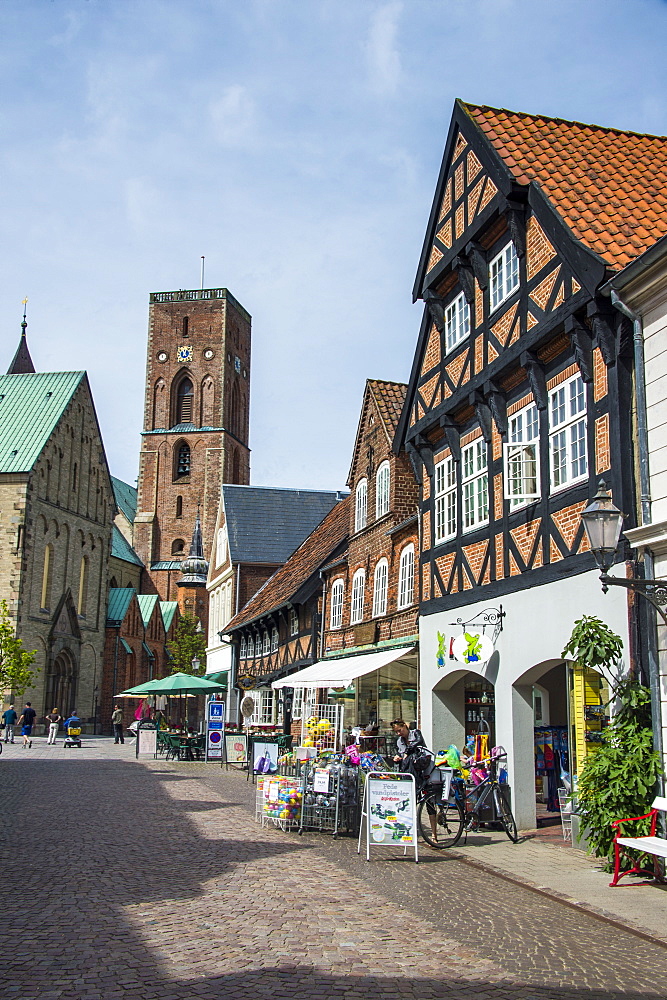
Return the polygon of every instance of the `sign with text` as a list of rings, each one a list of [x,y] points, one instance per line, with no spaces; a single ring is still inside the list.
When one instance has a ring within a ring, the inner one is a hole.
[[[224,702],[215,700],[209,700],[207,707],[207,724],[206,757],[207,761],[213,759],[222,760],[223,750],[223,734],[224,728],[225,706]]]
[[[244,733],[240,734],[225,734],[225,754],[227,764],[244,765],[248,763],[247,744],[247,735]]]
[[[366,779],[362,812],[362,828],[365,819],[366,827],[367,860],[370,860],[370,846],[381,846],[404,847],[404,855],[408,849],[414,849],[416,862],[418,860],[417,837],[416,792],[415,780],[411,774],[370,772]],[[358,852],[360,851],[362,831],[360,830]]]

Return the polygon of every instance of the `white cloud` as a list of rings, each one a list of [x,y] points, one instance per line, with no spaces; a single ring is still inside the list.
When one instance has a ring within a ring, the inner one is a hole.
[[[392,0],[375,11],[371,19],[371,24],[366,49],[370,87],[377,96],[392,96],[397,90],[401,74],[400,57],[397,46],[398,24],[403,7],[402,3]]]
[[[256,112],[255,104],[247,88],[238,84],[227,86],[219,98],[210,103],[209,112],[213,128],[214,136],[220,145],[231,147],[245,146],[254,137]]]

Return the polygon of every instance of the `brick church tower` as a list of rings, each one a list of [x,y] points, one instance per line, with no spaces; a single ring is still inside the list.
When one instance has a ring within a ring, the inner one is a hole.
[[[134,526],[134,545],[163,601],[176,599],[181,567],[200,508],[204,551],[208,551],[213,538],[222,483],[249,484],[249,450],[248,446],[251,331],[251,317],[225,288],[150,293],[144,421],[138,485],[138,506]]]

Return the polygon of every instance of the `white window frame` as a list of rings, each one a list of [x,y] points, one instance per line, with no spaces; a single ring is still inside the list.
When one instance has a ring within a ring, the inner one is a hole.
[[[519,262],[514,244],[511,240],[489,263],[489,282],[490,308],[492,312],[502,304],[516,289],[519,285]]]
[[[226,539],[226,532],[224,528],[219,528],[217,533],[216,550],[216,565],[221,566],[226,559],[227,554]]]
[[[549,459],[551,488],[552,492],[557,492],[588,478],[586,385],[578,373],[563,382],[549,393]]]
[[[472,531],[481,526],[488,524],[489,517],[488,494],[488,451],[486,443],[483,438],[479,438],[464,447],[461,451],[462,528],[462,532]]]
[[[255,643],[254,638],[252,635],[248,637],[247,644],[247,659],[254,659],[255,655]]]
[[[273,690],[270,688],[266,689],[259,689],[252,693],[255,700],[255,710],[250,721],[251,725],[273,725],[274,719],[273,713],[274,705]]]
[[[246,639],[245,635],[241,637],[239,653],[239,659],[245,659],[247,655],[247,646]]]
[[[271,632],[271,652],[277,652],[279,645],[279,634],[277,625],[273,624]]]
[[[344,595],[344,581],[341,579],[336,579],[332,585],[331,592],[330,625],[330,629],[339,629],[342,625],[342,619]]]
[[[291,713],[293,721],[301,719],[304,705],[304,688],[300,687],[295,687],[293,690],[292,703],[292,711]]]
[[[355,532],[361,530],[367,526],[367,502],[368,486],[367,479],[363,478],[357,485],[355,493]]]
[[[297,611],[293,608],[289,608],[289,620],[290,636],[294,636],[298,635],[299,631],[299,619]]]
[[[390,466],[388,461],[384,461],[380,465],[377,471],[376,478],[376,520],[388,513],[390,508]]]
[[[512,510],[535,501],[541,497],[539,431],[540,416],[535,403],[531,403],[508,418],[507,440],[504,446],[504,498],[509,501]]]
[[[263,634],[263,642],[262,655],[269,655],[270,651],[271,651],[270,636],[268,629],[264,629]]]
[[[445,348],[446,354],[470,335],[470,310],[468,302],[463,292],[460,292],[445,309]]]
[[[357,624],[363,620],[364,614],[365,569],[358,569],[354,575],[352,585],[352,594],[350,620],[350,624]]]
[[[401,552],[399,564],[399,574],[398,597],[397,606],[399,610],[408,607],[414,603],[414,544],[410,543],[404,547]]]
[[[388,562],[386,558],[381,558],[375,566],[374,577],[373,602],[372,613],[373,618],[384,616],[387,612],[388,569]]]
[[[437,545],[456,536],[457,528],[457,480],[456,465],[451,455],[435,465],[433,481],[434,481],[434,544]]]

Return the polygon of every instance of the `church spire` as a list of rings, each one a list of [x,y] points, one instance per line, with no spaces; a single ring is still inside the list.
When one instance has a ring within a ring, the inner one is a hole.
[[[35,373],[35,369],[28,349],[26,332],[27,326],[26,314],[27,298],[23,300],[24,310],[21,325],[21,335],[19,345],[9,368],[6,374],[22,374]]]
[[[198,506],[189,555],[181,564],[181,568],[183,575],[177,582],[178,586],[184,585],[197,586],[206,585],[209,564],[205,559],[204,554],[200,515]]]

